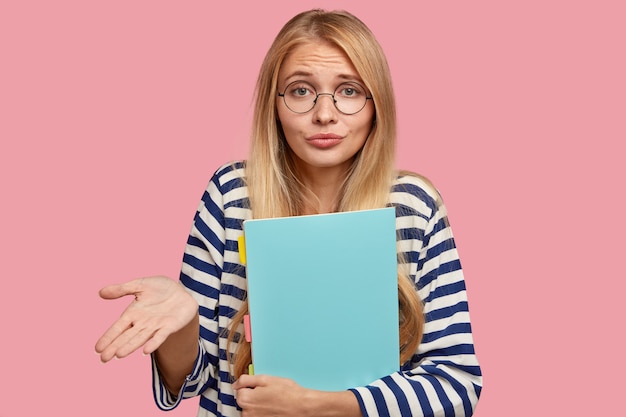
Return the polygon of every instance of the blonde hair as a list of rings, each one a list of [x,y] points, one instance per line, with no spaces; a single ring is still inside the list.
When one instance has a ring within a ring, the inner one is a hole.
[[[348,211],[386,207],[389,203],[390,190],[397,175],[395,167],[396,117],[395,101],[389,68],[382,49],[367,26],[352,14],[344,11],[325,11],[317,9],[301,13],[289,20],[277,35],[262,64],[257,80],[250,152],[245,168],[250,204],[255,219],[301,215],[310,198],[294,164],[294,160],[279,123],[276,108],[278,73],[285,58],[295,47],[313,42],[325,42],[342,50],[352,63],[373,98],[375,112],[371,131],[362,149],[357,153],[344,181],[336,211]],[[421,339],[424,321],[422,307],[414,285],[406,272],[399,268],[398,286],[399,290],[401,363],[408,361],[414,354]],[[227,357],[234,368],[232,374],[236,379],[245,372],[251,360],[250,345],[241,338],[243,316],[249,312],[246,300],[233,318],[228,333]],[[236,354],[231,355],[231,344],[238,343]],[[401,265],[405,260],[399,259]]]

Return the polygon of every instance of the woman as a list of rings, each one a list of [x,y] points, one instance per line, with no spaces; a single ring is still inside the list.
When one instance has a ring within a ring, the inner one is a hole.
[[[444,207],[435,188],[420,176],[394,170],[396,129],[395,106],[389,70],[381,48],[368,28],[350,13],[314,10],[296,15],[281,30],[267,54],[258,77],[250,157],[246,162],[237,162],[218,168],[209,184],[197,212],[185,252],[180,284],[165,277],[151,277],[102,288],[101,297],[109,299],[134,294],[135,300],[95,345],[104,363],[114,357],[124,357],[142,346],[144,353],[152,353],[155,399],[161,409],[173,409],[182,398],[201,395],[199,416],[347,416],[472,415],[483,382],[474,352],[463,277]],[[245,269],[240,265],[237,243],[244,219],[302,215],[395,206],[398,237],[401,370],[368,385],[341,392],[323,392],[303,388],[291,380],[264,375],[247,375],[245,371],[250,361],[250,346],[241,337],[242,320],[247,311]]]

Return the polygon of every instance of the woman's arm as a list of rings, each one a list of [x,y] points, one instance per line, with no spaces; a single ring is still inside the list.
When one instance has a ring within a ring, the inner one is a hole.
[[[352,390],[357,396],[363,415],[371,417],[380,415],[441,417],[446,416],[469,416],[473,414],[482,386],[481,371],[475,354],[464,277],[445,208],[436,190],[427,182],[413,176],[407,176],[393,189],[392,200],[397,210],[397,223],[400,239],[397,245],[407,261],[424,307],[425,320],[424,335],[416,353],[410,361],[402,366],[402,370],[379,380],[365,387],[359,387]]]
[[[205,396],[200,403],[217,405],[221,400],[223,407],[235,409],[235,402],[227,375],[228,366],[225,356],[226,329],[240,302],[239,297],[245,292],[240,289],[245,279],[237,274],[243,274],[244,269],[235,264],[234,259],[239,260],[236,237],[240,235],[242,218],[228,216],[226,208],[231,206],[236,215],[246,211],[241,207],[245,189],[241,177],[242,164],[227,164],[217,170],[209,182],[196,212],[184,252],[180,279],[180,283],[197,303],[196,320],[160,348],[153,357],[153,393],[157,406],[163,410],[170,410],[176,407],[182,399],[200,395]],[[215,390],[219,388],[219,401]],[[185,363],[179,367],[179,361]]]

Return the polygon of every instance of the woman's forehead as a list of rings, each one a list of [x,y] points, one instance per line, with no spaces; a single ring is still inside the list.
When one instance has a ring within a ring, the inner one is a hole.
[[[359,78],[358,73],[350,60],[343,50],[338,47],[326,42],[308,42],[295,47],[288,53],[283,62],[279,71],[279,80],[286,81],[299,77],[304,78],[323,78],[352,79]]]

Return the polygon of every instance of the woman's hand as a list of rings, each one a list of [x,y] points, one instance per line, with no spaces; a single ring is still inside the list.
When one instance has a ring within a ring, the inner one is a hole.
[[[102,288],[99,293],[103,299],[115,299],[125,296],[131,295],[135,298],[119,318],[103,335],[97,342],[95,348],[100,355],[102,361],[106,362],[114,357],[123,358],[143,346],[143,354],[153,353],[171,334],[180,330],[191,322],[198,315],[198,304],[179,282],[163,276],[156,276],[138,279],[121,284],[112,285]]]
[[[276,417],[289,416],[287,417],[299,416],[303,417],[308,415],[304,407],[306,394],[310,391],[302,387],[293,381],[289,379],[264,375],[243,375],[232,385],[236,392],[236,397],[238,405],[242,408],[242,417]]]
[[[242,417],[306,417],[310,416],[321,417],[362,417],[359,405],[354,394],[349,391],[329,392],[307,389],[299,385],[291,379],[262,375],[243,375],[232,385],[236,392],[236,400],[242,411]]]

